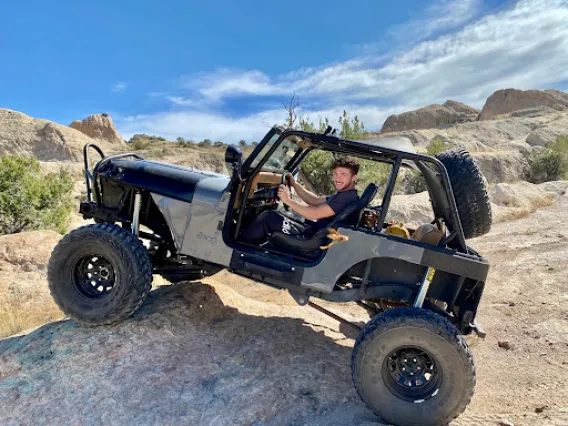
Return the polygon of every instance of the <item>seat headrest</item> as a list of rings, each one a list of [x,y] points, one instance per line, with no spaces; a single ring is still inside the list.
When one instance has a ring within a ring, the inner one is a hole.
[[[368,184],[365,190],[361,196],[359,201],[362,205],[363,201],[364,203],[363,207],[370,203],[375,196],[378,190],[378,186],[373,183],[369,183],[371,184]]]
[[[334,223],[343,221],[350,216],[353,215],[348,222],[354,222],[358,221],[358,217],[354,216],[360,216],[362,209],[370,203],[375,196],[378,190],[378,186],[373,183],[369,183],[363,193],[360,197],[358,201],[353,203],[347,207],[336,216]]]

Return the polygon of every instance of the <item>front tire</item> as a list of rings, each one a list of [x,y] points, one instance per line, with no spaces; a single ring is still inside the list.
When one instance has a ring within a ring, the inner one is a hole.
[[[88,326],[108,325],[120,322],[130,316],[141,306],[152,286],[152,266],[150,258],[142,243],[136,236],[116,225],[103,223],[84,226],[72,231],[60,240],[52,252],[48,268],[48,281],[51,294],[55,302],[63,312],[73,320]]]
[[[463,412],[473,396],[476,380],[475,368],[473,358],[465,341],[457,329],[450,323],[440,316],[424,309],[403,307],[390,310],[377,316],[365,326],[355,344],[352,356],[352,373],[355,387],[360,396],[370,409],[388,423],[403,426],[437,426],[447,424]]]

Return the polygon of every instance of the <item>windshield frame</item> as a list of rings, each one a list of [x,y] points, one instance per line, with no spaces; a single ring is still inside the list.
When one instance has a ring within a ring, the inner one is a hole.
[[[266,166],[277,150],[283,146],[291,135],[286,133],[283,137],[284,130],[275,126],[267,133],[259,145],[247,159],[243,165],[242,169],[244,175],[250,176],[258,171],[281,171],[286,170],[294,163],[304,150],[297,142],[289,139],[290,147],[295,150],[294,155],[290,156],[285,154],[280,160],[280,167]]]

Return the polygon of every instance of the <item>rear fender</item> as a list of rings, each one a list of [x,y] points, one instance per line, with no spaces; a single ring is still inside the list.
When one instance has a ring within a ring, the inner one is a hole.
[[[398,261],[400,265],[408,264],[405,268],[411,271],[425,272],[428,266],[447,274],[473,279],[477,281],[485,282],[489,269],[489,265],[483,258],[454,251],[387,234],[368,232],[361,229],[338,227],[339,233],[349,238],[347,242],[334,245],[329,249],[321,262],[311,268],[305,268],[302,280],[302,286],[326,293],[330,293],[343,275],[352,268],[370,259],[378,258],[376,270],[381,270],[381,259],[392,259]]]

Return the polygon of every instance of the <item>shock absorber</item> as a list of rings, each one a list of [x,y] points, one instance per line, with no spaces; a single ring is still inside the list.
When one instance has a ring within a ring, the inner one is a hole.
[[[138,238],[139,232],[139,219],[141,204],[141,196],[140,192],[137,190],[135,191],[134,202],[133,216],[132,223],[132,231]]]

